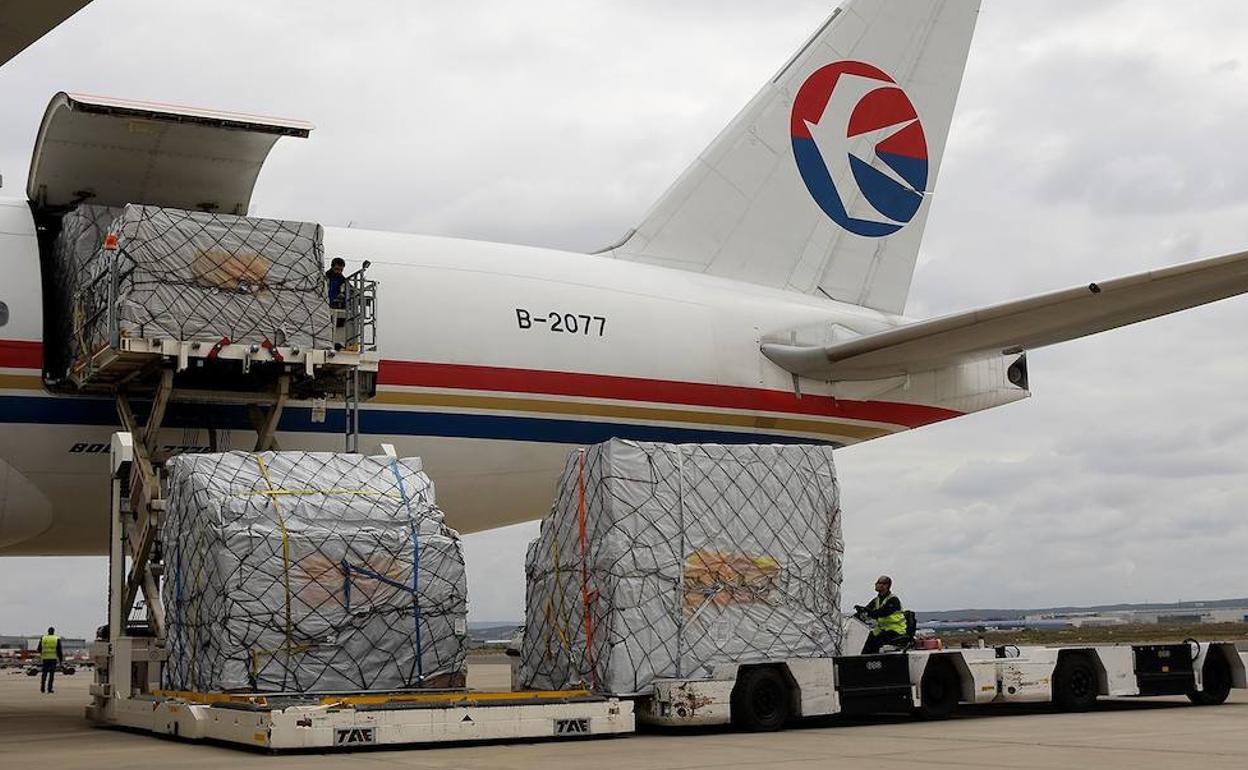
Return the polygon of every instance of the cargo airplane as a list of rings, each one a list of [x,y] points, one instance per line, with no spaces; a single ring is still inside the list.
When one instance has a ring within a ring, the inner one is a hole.
[[[978,0],[848,0],[832,13],[621,241],[593,254],[342,228],[325,229],[326,254],[371,263],[370,277],[379,280],[379,393],[361,414],[364,448],[385,441],[424,458],[451,525],[468,532],[534,519],[548,508],[568,448],[613,437],[682,442],[805,442],[846,446],[1017,401],[1029,395],[1026,351],[1221,299],[1248,291],[1248,254],[1213,258],[931,319],[903,315],[977,15]],[[24,198],[0,206],[0,554],[94,554],[106,548],[106,444],[117,423],[112,401],[47,388],[46,294],[40,259],[55,212],[84,199],[109,206],[130,202],[246,213],[258,170],[279,136],[307,136],[310,126],[301,122],[58,93],[40,126]],[[309,404],[286,410],[279,438],[282,448],[338,449],[341,422],[313,423]],[[202,445],[204,438],[189,429],[167,431],[161,441],[173,447]],[[6,58],[30,41],[6,39],[0,47]],[[50,18],[84,3],[47,3]],[[9,26],[4,35],[38,34],[33,24]]]

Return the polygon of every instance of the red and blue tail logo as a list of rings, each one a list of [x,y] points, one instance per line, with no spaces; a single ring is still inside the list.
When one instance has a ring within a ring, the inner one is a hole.
[[[841,61],[825,65],[809,76],[797,93],[791,116],[791,131],[794,154],[800,174],[814,200],[831,219],[850,232],[866,237],[882,237],[896,232],[915,217],[921,205],[929,171],[927,145],[919,117],[909,98],[891,77],[872,65],[855,61]]]

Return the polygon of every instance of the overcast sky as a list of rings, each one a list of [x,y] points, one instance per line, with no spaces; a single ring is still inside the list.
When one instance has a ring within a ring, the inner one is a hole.
[[[22,195],[34,134],[49,96],[69,90],[304,118],[318,126],[309,140],[279,141],[256,187],[254,214],[593,251],[620,236],[832,9],[828,0],[570,2],[182,2],[99,0],[0,70],[0,194]],[[875,574],[888,571],[905,603],[919,610],[1248,596],[1248,299],[1244,297],[1030,354],[1032,400],[840,451],[848,599],[866,598]],[[1037,3],[984,0],[907,311],[922,317],[1248,248],[1248,63],[1239,58],[1248,29],[1248,5],[1239,0],[1197,2],[1054,0]],[[105,618],[102,559],[0,559],[0,633],[32,631],[51,623],[80,636]],[[518,619],[522,612],[524,544],[537,530],[532,524],[467,537],[472,620]]]

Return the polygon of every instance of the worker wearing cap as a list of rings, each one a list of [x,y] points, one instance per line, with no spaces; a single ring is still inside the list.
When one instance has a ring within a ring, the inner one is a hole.
[[[60,638],[56,635],[54,627],[49,627],[46,634],[41,637],[39,647],[41,662],[41,681],[40,688],[41,692],[52,693],[55,674],[58,667],[64,657]]]
[[[877,654],[883,645],[894,643],[905,638],[906,622],[900,599],[891,593],[892,579],[883,575],[876,580],[875,587],[877,594],[866,606],[856,605],[855,610],[857,615],[874,621],[874,625],[862,650],[862,654]]]

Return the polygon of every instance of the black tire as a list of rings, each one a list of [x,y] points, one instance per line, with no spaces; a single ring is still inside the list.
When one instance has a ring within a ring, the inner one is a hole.
[[[758,667],[742,670],[739,674],[731,697],[731,716],[733,725],[740,730],[754,732],[768,732],[782,729],[791,716],[792,693],[787,679],[781,671],[773,667]]]
[[[1190,692],[1186,695],[1192,703],[1199,705],[1219,705],[1225,702],[1228,698],[1233,685],[1230,668],[1220,651],[1210,650],[1207,656],[1202,672],[1203,690]]]
[[[920,704],[914,711],[920,718],[933,720],[947,718],[954,711],[961,697],[961,681],[956,671],[948,660],[934,657],[929,660],[920,683]]]
[[[1099,694],[1099,687],[1097,670],[1090,659],[1085,654],[1072,654],[1061,659],[1053,675],[1052,682],[1053,699],[1057,706],[1065,711],[1087,711],[1095,705]]]

